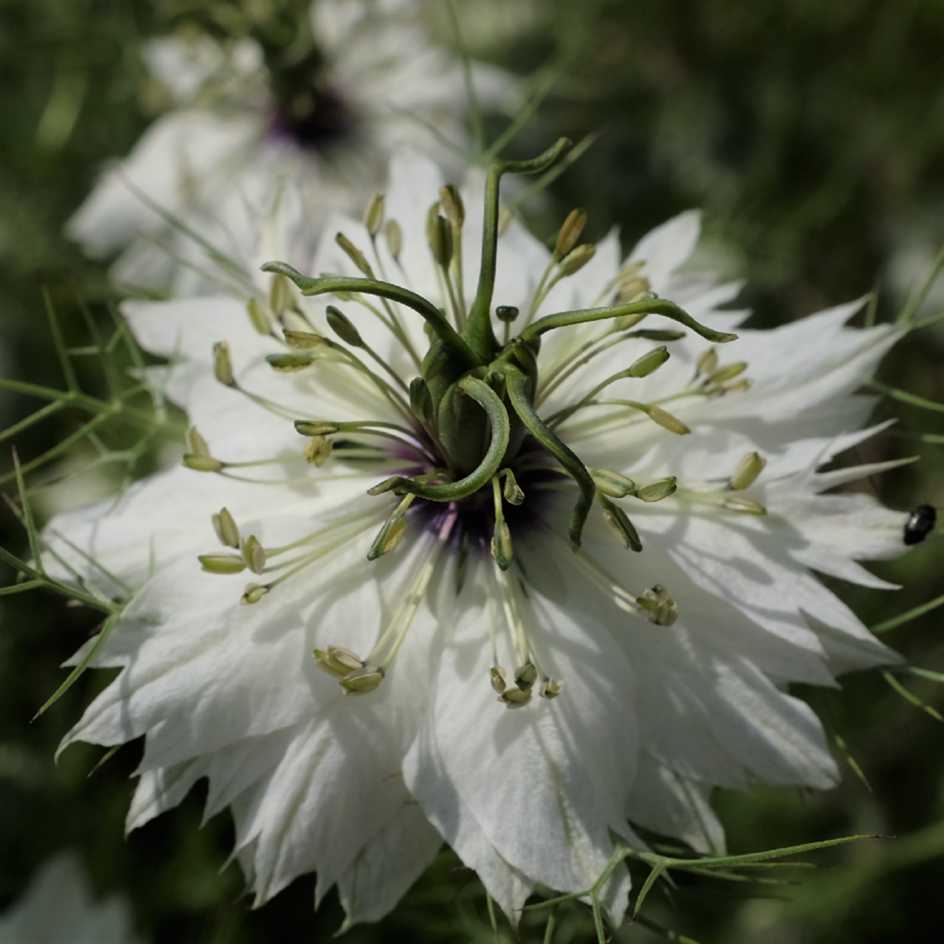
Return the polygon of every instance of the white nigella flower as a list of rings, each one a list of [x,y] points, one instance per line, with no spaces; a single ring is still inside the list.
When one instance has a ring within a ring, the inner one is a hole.
[[[310,9],[310,42],[305,43],[305,24],[265,23],[247,30],[259,36],[222,44],[206,36],[172,36],[150,42],[145,48],[146,66],[170,98],[171,107],[149,127],[128,157],[108,170],[69,222],[68,231],[91,255],[104,256],[121,251],[112,273],[121,283],[163,287],[170,278],[179,289],[206,288],[206,277],[195,261],[202,255],[193,238],[171,224],[169,215],[229,251],[240,240],[243,209],[266,191],[275,174],[300,181],[313,220],[321,220],[333,209],[350,209],[366,180],[380,184],[391,152],[398,145],[421,138],[444,158],[449,151],[443,141],[463,144],[468,97],[461,63],[453,53],[431,44],[423,24],[424,0],[315,0]],[[513,79],[496,69],[477,63],[471,72],[478,100],[488,106],[512,103]]]
[[[513,920],[536,884],[567,892],[589,888],[620,843],[641,844],[638,828],[666,834],[707,852],[724,841],[707,799],[712,786],[743,787],[759,782],[829,788],[839,776],[816,715],[786,690],[792,681],[833,686],[836,674],[896,659],[810,571],[888,587],[855,562],[899,553],[903,520],[868,497],[829,491],[876,468],[818,469],[879,428],[862,429],[873,401],[856,393],[900,333],[890,327],[847,329],[857,301],[776,330],[729,333],[744,313],[722,310],[739,288],[679,271],[698,239],[698,215],[686,212],[649,234],[622,260],[615,232],[594,247],[580,242],[583,214],[570,214],[551,252],[497,208],[500,173],[542,170],[561,154],[564,143],[534,161],[496,167],[458,194],[425,159],[396,157],[385,200],[372,200],[366,224],[335,218],[313,262],[271,265],[267,301],[227,296],[126,305],[125,312],[142,346],[171,362],[154,376],[194,423],[182,465],[137,485],[119,503],[57,518],[46,533],[53,546],[106,591],[134,593],[90,664],[121,670],[65,740],[114,746],[144,735],[146,745],[127,825],[132,829],[177,804],[199,778],[209,778],[207,816],[230,807],[236,823],[236,854],[260,903],[304,872],[317,872],[317,900],[336,884],[350,922],[377,919],[390,909],[446,840]],[[628,901],[629,874],[619,870],[602,897],[618,924]]]
[[[86,876],[78,859],[73,854],[63,854],[46,863],[33,879],[23,896],[10,910],[0,916],[0,940],[6,944],[134,944],[140,939],[133,933],[130,910],[124,900],[114,897],[98,902],[93,901]]]

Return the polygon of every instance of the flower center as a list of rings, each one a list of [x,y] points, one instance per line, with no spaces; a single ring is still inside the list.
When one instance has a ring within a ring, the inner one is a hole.
[[[278,261],[262,267],[274,276],[269,303],[250,302],[252,322],[265,334],[279,326],[287,351],[266,358],[275,371],[296,372],[328,361],[350,367],[378,391],[403,421],[294,419],[308,463],[319,467],[331,456],[388,467],[392,473],[369,489],[369,495],[394,497],[284,548],[265,548],[253,537],[242,538],[222,510],[215,521],[221,541],[238,553],[204,555],[203,567],[216,573],[279,573],[266,584],[251,584],[243,602],[258,603],[273,587],[369,527],[378,527],[367,557],[372,560],[395,551],[406,534],[408,517],[435,537],[408,593],[369,656],[362,660],[338,646],[315,653],[319,664],[353,694],[375,689],[402,643],[438,555],[448,548],[491,555],[497,567],[496,584],[516,669],[508,674],[496,663],[491,682],[509,708],[528,703],[533,689],[551,698],[560,686],[545,675],[521,614],[525,571],[516,565],[514,536],[546,525],[550,495],[577,491],[568,531],[577,569],[622,609],[658,626],[672,625],[678,612],[669,592],[660,584],[631,595],[580,547],[584,525],[595,503],[628,550],[642,551],[642,540],[621,502],[627,498],[650,504],[674,495],[743,513],[764,514],[763,506],[741,494],[764,468],[761,457],[752,452],[721,487],[681,489],[675,475],[640,484],[613,470],[587,467],[573,448],[583,438],[619,424],[654,423],[675,436],[689,433],[688,427],[666,408],[670,400],[719,396],[747,386],[744,363],[721,364],[715,347],[700,356],[694,378],[676,393],[652,402],[608,397],[609,388],[619,380],[645,378],[669,361],[668,344],[684,336],[686,331],[639,327],[644,318],[657,314],[717,344],[733,340],[735,335],[710,329],[652,292],[642,265],[634,262],[602,290],[600,300],[611,304],[537,317],[540,307],[555,285],[579,271],[593,257],[593,245],[579,243],[586,217],[577,210],[566,219],[527,312],[501,305],[493,310],[503,339],[495,334],[492,299],[499,228],[499,183],[505,173],[541,173],[561,158],[570,144],[564,140],[531,161],[493,163],[487,175],[480,274],[473,301],[466,307],[461,255],[464,208],[455,187],[443,187],[428,216],[427,239],[445,303],[443,307],[384,277],[378,242],[382,235],[397,265],[403,236],[395,220],[384,221],[384,200],[378,195],[369,205],[365,222],[374,261],[343,233],[336,241],[362,275],[309,277]],[[332,339],[318,331],[292,299],[291,282],[304,295],[329,295],[367,308],[400,341],[418,370],[409,385],[364,339],[352,321],[332,304],[325,311]],[[601,377],[581,397],[548,415],[540,407],[570,377],[616,345],[653,341],[622,369]],[[541,343],[546,333],[600,322],[600,329],[539,370]],[[194,431],[185,463],[195,469],[229,475],[249,463],[222,463]],[[225,344],[216,345],[215,376],[285,419],[292,412],[239,386]],[[401,324],[403,315],[423,317],[431,344],[420,359]]]

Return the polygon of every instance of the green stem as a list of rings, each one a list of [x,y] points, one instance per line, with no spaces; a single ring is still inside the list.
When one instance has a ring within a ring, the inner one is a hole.
[[[394,490],[407,492],[431,501],[449,502],[467,497],[486,485],[497,473],[505,458],[510,436],[510,422],[507,411],[500,399],[486,383],[471,376],[465,376],[458,384],[460,389],[478,403],[489,418],[491,429],[491,437],[489,447],[479,466],[468,475],[452,483],[440,484],[427,484],[402,476],[391,477],[370,489],[369,493],[375,495]]]
[[[533,437],[552,454],[577,483],[581,493],[574,510],[570,530],[570,540],[575,548],[580,547],[582,531],[594,500],[596,488],[589,472],[577,455],[564,444],[536,413],[528,395],[528,380],[521,371],[509,365],[504,371],[509,399],[513,408],[524,426]]]
[[[673,303],[663,299],[644,299],[607,308],[574,310],[551,315],[541,318],[526,328],[520,336],[523,341],[532,341],[548,331],[563,327],[638,314],[650,314],[661,315],[684,325],[706,339],[714,343],[724,343],[736,340],[737,334],[716,331],[699,323],[686,312]]]

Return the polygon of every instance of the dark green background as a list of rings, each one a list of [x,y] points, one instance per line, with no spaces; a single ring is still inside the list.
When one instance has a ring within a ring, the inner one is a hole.
[[[529,154],[560,134],[603,133],[581,161],[552,187],[550,204],[533,221],[548,237],[572,205],[590,210],[592,237],[619,223],[628,242],[676,211],[695,205],[706,210],[707,238],[729,274],[745,277],[756,324],[774,325],[877,288],[880,318],[892,319],[904,300],[892,263],[905,253],[930,259],[944,238],[944,85],[941,81],[944,5],[931,0],[890,2],[578,0],[508,3],[478,0],[461,10],[467,34],[482,54],[523,75],[553,60],[561,65],[555,90],[511,150]],[[36,866],[62,846],[79,849],[99,891],[120,891],[132,898],[139,930],[149,941],[325,940],[341,920],[334,900],[312,915],[312,879],[304,877],[259,912],[249,911],[236,868],[217,874],[232,838],[225,815],[199,831],[201,793],[123,842],[122,827],[138,747],[127,747],[89,780],[96,753],[75,747],[54,767],[53,748],[102,681],[88,676],[36,725],[28,719],[62,677],[58,667],[95,625],[90,615],[43,594],[0,600],[0,909],[19,895]],[[843,693],[809,693],[816,708],[864,767],[872,793],[850,772],[841,788],[823,796],[768,790],[718,797],[733,851],[747,851],[865,830],[895,836],[819,857],[825,869],[783,889],[682,879],[670,898],[655,893],[644,913],[703,942],[835,943],[939,941],[938,897],[944,875],[944,760],[941,724],[901,700],[875,673],[848,679]],[[153,97],[138,56],[141,40],[161,29],[176,5],[85,0],[6,0],[0,4],[0,259],[3,269],[0,321],[5,375],[57,385],[59,376],[42,309],[41,289],[48,287],[73,343],[82,342],[79,299],[101,320],[109,297],[103,269],[87,262],[60,236],[63,222],[87,192],[104,157],[125,153],[152,117]],[[352,931],[347,940],[491,941],[483,899],[475,879],[447,854],[384,924]],[[942,446],[918,441],[920,433],[944,433],[944,415],[883,402],[879,415],[900,417],[897,428],[860,450],[866,462],[921,452],[923,462],[870,483],[891,506],[905,509],[920,500],[944,505]],[[896,594],[836,588],[873,624],[943,591],[944,544],[933,539],[900,561],[875,569],[906,587]],[[926,397],[944,400],[944,331],[931,328],[901,344],[882,368],[883,379]],[[917,664],[944,670],[939,616],[933,614],[897,629],[889,638]],[[16,439],[26,460],[67,435],[77,419],[66,415]],[[562,908],[554,941],[587,940],[592,931],[583,910]],[[0,419],[5,426],[36,404],[3,394]],[[24,537],[4,510],[2,544],[22,553]],[[524,29],[502,33],[502,21],[530,8]],[[626,927],[620,940],[655,940],[641,928]],[[523,938],[541,941],[543,923],[526,922]],[[931,683],[915,688],[931,703],[944,703]],[[92,390],[101,380],[91,368],[82,377]],[[481,21],[497,22],[490,40]],[[7,442],[0,468],[9,468]]]

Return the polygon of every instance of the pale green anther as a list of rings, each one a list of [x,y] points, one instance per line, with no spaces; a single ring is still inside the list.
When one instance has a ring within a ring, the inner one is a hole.
[[[235,379],[232,364],[229,346],[226,341],[214,342],[212,350],[213,358],[213,370],[215,378],[218,382],[226,386],[231,387],[235,385]]]
[[[748,389],[752,386],[752,381],[748,378],[744,378],[726,387],[723,392],[728,393],[739,391],[744,391]]]
[[[701,353],[696,361],[696,373],[700,375],[711,375],[717,370],[719,358],[716,348],[710,348]]]
[[[747,369],[748,365],[746,362],[736,362],[725,366],[713,372],[707,379],[708,384],[719,385],[725,383],[741,375]]]
[[[502,669],[494,665],[490,670],[490,683],[494,691],[500,695],[506,690],[507,684]]]
[[[221,471],[224,467],[224,463],[219,460],[207,455],[202,455],[191,453],[186,453],[182,458],[182,462],[184,466],[194,471],[215,473]]]
[[[636,493],[636,497],[645,502],[657,502],[670,496],[676,492],[678,486],[676,476],[670,476],[665,478],[657,480],[645,486],[639,488]]]
[[[724,498],[721,503],[724,508],[732,511],[759,516],[763,516],[767,514],[767,510],[765,506],[755,500],[742,496],[737,496],[731,495]]]
[[[754,483],[766,466],[766,459],[755,451],[747,454],[740,462],[730,479],[728,485],[730,491],[740,491],[748,488]]]
[[[211,516],[211,523],[220,542],[225,546],[238,549],[240,545],[240,536],[239,529],[232,515],[227,508],[223,507]]]
[[[309,350],[325,345],[325,338],[321,335],[315,332],[290,329],[284,329],[282,334],[287,345],[296,350]]]
[[[691,432],[690,428],[675,416],[656,405],[648,405],[646,409],[646,413],[651,420],[670,432],[679,435],[686,435]]]
[[[359,250],[347,236],[340,232],[335,235],[335,242],[348,257],[359,271],[368,278],[373,278],[373,271],[366,257],[361,250]]]
[[[393,259],[398,261],[402,251],[403,240],[402,233],[402,229],[396,220],[390,219],[385,223],[384,232],[388,249]]]
[[[647,317],[648,312],[636,312],[638,313],[623,316],[615,320],[615,328],[620,331],[627,331],[633,328]]]
[[[255,535],[250,535],[243,541],[241,549],[242,556],[246,564],[253,573],[260,574],[264,572],[266,561],[266,553],[264,547]]]
[[[271,327],[268,318],[259,301],[255,298],[250,298],[246,306],[248,316],[253,327],[259,334],[266,335],[270,333]]]
[[[455,230],[461,230],[464,224],[465,216],[465,208],[458,189],[450,184],[440,188],[439,192],[441,209],[444,215]]]
[[[207,554],[197,556],[204,571],[219,575],[228,575],[240,573],[246,569],[247,563],[240,555],[232,554]]]
[[[364,668],[366,664],[346,647],[330,646],[325,650],[315,648],[312,653],[316,666],[327,673],[339,679]]]
[[[660,346],[644,354],[631,364],[626,373],[626,377],[639,378],[648,376],[660,367],[669,359],[670,355],[665,346]]]
[[[511,505],[516,506],[520,506],[525,501],[525,494],[518,484],[512,469],[506,468],[501,471],[500,475],[503,480],[503,490],[502,494],[505,501]]]
[[[323,436],[314,436],[308,440],[304,447],[303,454],[306,462],[317,467],[322,467],[328,460],[332,453],[332,445],[329,439]]]
[[[665,588],[660,585],[654,585],[636,598],[636,602],[654,624],[661,626],[670,626],[676,622],[679,614],[678,606],[668,593]]]
[[[365,215],[365,226],[371,238],[375,238],[379,233],[384,224],[385,206],[385,196],[381,193],[377,193],[371,199],[368,205]]]
[[[617,289],[617,296],[619,300],[625,302],[632,301],[651,294],[651,283],[644,277],[635,277],[619,281]]]
[[[609,497],[620,499],[635,494],[637,486],[633,480],[613,470],[597,468],[591,471],[592,478],[600,492]]]
[[[263,599],[270,591],[270,585],[252,583],[247,585],[241,597],[241,603],[248,605],[253,605]]]
[[[294,352],[270,354],[266,356],[267,363],[274,369],[280,372],[287,373],[295,372],[309,368],[316,362],[317,358],[309,352],[298,351]]]
[[[433,258],[437,264],[443,268],[448,268],[453,253],[452,232],[448,222],[439,212],[439,204],[437,203],[431,206],[427,216],[426,229],[427,242]]]
[[[280,274],[275,274],[271,281],[269,295],[269,308],[276,317],[280,317],[294,305],[293,290],[290,281]]]
[[[189,452],[194,455],[201,456],[209,456],[210,452],[208,444],[206,440],[200,433],[197,428],[192,426],[188,430],[186,436],[186,440]]]
[[[364,341],[353,323],[336,307],[329,304],[326,309],[326,319],[331,330],[344,342],[356,348],[364,347]]]
[[[510,529],[504,519],[496,522],[493,534],[490,543],[490,550],[493,558],[500,569],[507,570],[513,561],[513,543]]]
[[[641,552],[643,546],[637,530],[623,510],[603,495],[597,496],[603,508],[605,520],[616,533],[625,547],[636,552]]]
[[[403,502],[384,524],[372,543],[367,554],[367,560],[372,561],[396,550],[402,542],[406,532],[406,521],[402,510]],[[412,499],[413,495],[406,497]]]
[[[337,422],[296,420],[294,426],[297,432],[302,435],[311,437],[332,435],[340,431],[341,427]]]
[[[382,668],[372,668],[366,667],[352,672],[340,679],[339,683],[347,694],[360,695],[372,692],[381,684],[384,678],[384,672]]]
[[[529,660],[516,670],[514,680],[517,687],[521,690],[531,690],[538,677],[537,667]]]
[[[565,219],[558,233],[552,257],[559,262],[575,248],[582,234],[587,222],[587,213],[581,209],[572,209]]]
[[[509,708],[519,708],[525,706],[531,701],[532,695],[530,689],[508,688],[500,694],[499,699],[502,702]]]
[[[597,248],[592,244],[582,244],[573,249],[568,255],[563,258],[559,264],[559,272],[562,277],[568,277],[574,275],[591,261],[595,254]]]
[[[555,698],[560,694],[561,688],[561,683],[555,679],[544,678],[539,689],[539,694],[543,697],[549,700]]]

